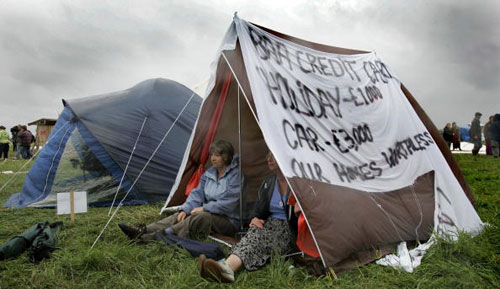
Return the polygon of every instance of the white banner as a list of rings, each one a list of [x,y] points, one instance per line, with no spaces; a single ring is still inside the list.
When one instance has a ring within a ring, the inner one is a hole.
[[[288,177],[300,177],[367,191],[388,191],[411,185],[417,177],[433,169],[428,158],[428,151],[439,149],[400,89],[400,82],[382,61],[373,53],[350,55],[331,54],[308,48],[277,37],[236,17],[236,26],[261,128],[269,148],[275,155],[284,174]]]
[[[416,178],[430,171],[435,170],[435,196],[434,229],[438,235],[456,236],[459,231],[478,233],[482,227],[482,222],[469,201],[438,147],[401,90],[399,81],[394,74],[373,52],[354,55],[333,54],[311,49],[275,36],[235,16],[233,24],[229,28],[213,64],[213,74],[208,89],[213,89],[217,64],[223,50],[236,48],[236,38],[239,40],[261,130],[268,146],[275,156],[285,176],[304,178],[371,192],[386,192],[412,185]],[[407,263],[402,256],[393,256],[392,265],[402,266]],[[411,263],[411,269],[419,264]]]

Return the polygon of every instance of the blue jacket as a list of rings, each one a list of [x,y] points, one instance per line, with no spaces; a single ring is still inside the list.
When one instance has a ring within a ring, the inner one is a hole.
[[[179,210],[185,211],[189,215],[192,209],[198,207],[202,206],[205,212],[227,216],[234,226],[238,227],[240,222],[239,217],[240,189],[240,172],[238,166],[239,160],[239,156],[235,154],[231,163],[226,169],[221,177],[217,179],[217,169],[213,167],[208,168],[202,176],[199,184],[196,188],[192,190],[184,204],[180,206]]]

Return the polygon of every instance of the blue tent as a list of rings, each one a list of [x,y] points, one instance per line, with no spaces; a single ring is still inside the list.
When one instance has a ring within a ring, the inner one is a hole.
[[[470,126],[460,126],[459,129],[459,133],[461,141],[464,141],[469,142],[470,140],[469,132],[470,130]]]
[[[202,98],[184,86],[174,81],[162,79],[153,79],[144,81],[129,89],[123,91],[78,99],[63,100],[64,108],[44,147],[26,177],[22,191],[10,197],[4,207],[26,207],[55,206],[57,192],[87,191],[89,205],[110,205],[118,190],[118,202],[129,192],[124,204],[142,204],[160,201],[165,201],[175,181],[199,113]]]

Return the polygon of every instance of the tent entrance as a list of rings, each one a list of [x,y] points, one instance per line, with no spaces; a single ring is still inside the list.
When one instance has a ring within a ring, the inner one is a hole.
[[[118,166],[110,162],[109,156],[97,143],[93,137],[89,135],[85,128],[78,124],[71,134],[66,144],[63,149],[64,151],[58,164],[51,163],[51,166],[57,166],[51,187],[49,177],[47,175],[44,191],[49,190],[51,191],[43,201],[36,202],[30,205],[32,207],[41,207],[56,206],[57,193],[75,191],[86,191],[89,205],[102,206],[111,204],[118,187],[119,183],[118,179],[112,173],[113,170],[119,170]],[[121,200],[125,196],[126,192],[123,187],[118,190],[117,200]],[[133,190],[129,195],[133,195],[138,193]],[[116,171],[115,175],[120,175]]]

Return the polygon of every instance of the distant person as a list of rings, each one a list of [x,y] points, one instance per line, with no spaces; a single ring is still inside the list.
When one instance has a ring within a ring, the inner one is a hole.
[[[452,130],[452,125],[449,123],[447,123],[443,130],[443,137],[447,144],[447,145],[449,149],[452,142],[453,135]]]
[[[452,138],[453,150],[457,149],[461,151],[460,141],[461,143],[459,128],[456,123],[455,121],[454,123],[453,121],[451,131],[452,129]]]
[[[486,148],[486,155],[492,155],[491,138],[490,127],[491,125],[494,121],[494,117],[493,115],[489,117],[489,121],[485,124],[483,128],[483,132],[485,140]]]
[[[489,130],[491,138],[491,142],[492,154],[494,158],[498,158],[500,153],[500,114],[495,114],[493,123],[490,125]]]
[[[0,126],[0,158],[4,157],[4,160],[7,160],[8,156],[9,146],[9,135],[7,131],[5,130],[5,126],[1,125]]]
[[[22,158],[23,148],[21,145],[21,134],[23,130],[21,125],[20,124],[15,127],[17,127],[17,131],[15,139],[16,141],[16,159],[18,159],[18,160]]]
[[[31,150],[31,144],[33,140],[33,136],[31,132],[28,130],[26,125],[22,125],[21,127],[21,131],[18,136],[19,136],[21,151],[21,156],[25,159],[29,159],[32,157]]]
[[[482,147],[482,136],[480,123],[480,119],[482,115],[480,112],[476,112],[475,115],[474,119],[472,120],[470,129],[469,133],[471,140],[471,141],[474,145],[473,149],[472,150],[472,155],[477,156],[481,147]]]
[[[19,127],[16,125],[10,129],[12,137],[11,139],[13,147],[13,151],[16,152],[17,152],[18,147],[17,146],[17,136],[19,131]]]

